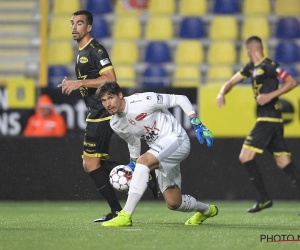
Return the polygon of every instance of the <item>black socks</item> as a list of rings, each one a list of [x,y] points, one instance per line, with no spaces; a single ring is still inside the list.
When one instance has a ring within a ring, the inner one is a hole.
[[[110,207],[112,212],[119,211],[123,210],[122,209],[117,197],[115,191],[110,184],[109,180],[109,176],[111,164],[108,163],[103,161],[102,163],[101,161],[101,167],[95,170],[90,172],[89,174],[94,181],[95,185],[96,185],[97,189],[101,194],[107,201]]]
[[[296,187],[300,192],[300,171],[295,165],[293,162],[290,162],[287,166],[283,168],[283,171],[290,177],[292,181],[292,185]]]
[[[245,167],[248,173],[250,180],[253,184],[258,192],[260,196],[260,200],[269,200],[269,198],[265,187],[260,169],[258,165],[255,160],[251,160],[251,161],[246,162],[243,164]]]

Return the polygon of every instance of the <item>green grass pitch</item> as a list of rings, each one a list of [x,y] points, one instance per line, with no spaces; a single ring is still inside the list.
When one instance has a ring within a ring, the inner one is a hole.
[[[93,223],[93,219],[100,217],[108,212],[108,207],[106,203],[92,201],[76,202],[1,202],[0,203],[0,250],[78,250],[84,249],[119,250],[141,250],[155,249],[162,250],[219,249],[242,249],[273,249],[300,249],[300,241],[282,242],[271,242],[261,241],[262,234],[270,237],[277,235],[285,239],[283,235],[288,235],[296,240],[300,234],[300,218],[297,214],[300,210],[300,202],[292,201],[275,201],[273,207],[253,215],[246,213],[246,209],[252,206],[253,202],[245,201],[241,202],[211,201],[210,203],[219,206],[219,213],[216,217],[208,219],[200,226],[184,226],[185,221],[193,215],[193,213],[174,212],[167,209],[163,201],[149,202],[144,201],[139,204],[134,214],[132,227],[110,228],[102,227],[100,223]]]

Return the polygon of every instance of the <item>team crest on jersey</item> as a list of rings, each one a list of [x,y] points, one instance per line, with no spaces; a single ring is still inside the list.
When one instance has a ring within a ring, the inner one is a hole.
[[[81,57],[79,60],[80,63],[83,64],[88,62],[88,58],[86,57]]]
[[[136,121],[140,121],[144,119],[147,115],[147,113],[142,113],[138,115],[135,119]]]
[[[135,122],[135,121],[129,118],[128,121],[133,125],[137,124]]]
[[[161,95],[157,95],[157,103],[159,104],[163,104],[163,96]]]
[[[146,98],[147,100],[151,100],[153,98],[151,96],[147,96]]]
[[[103,52],[103,50],[99,49],[98,50],[98,54],[102,54]]]

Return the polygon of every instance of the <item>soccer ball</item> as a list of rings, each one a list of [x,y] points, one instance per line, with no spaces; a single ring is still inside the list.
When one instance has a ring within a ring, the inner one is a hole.
[[[118,165],[111,170],[110,175],[110,183],[115,190],[122,192],[124,192],[128,191],[130,184],[133,172],[131,168],[126,165]]]

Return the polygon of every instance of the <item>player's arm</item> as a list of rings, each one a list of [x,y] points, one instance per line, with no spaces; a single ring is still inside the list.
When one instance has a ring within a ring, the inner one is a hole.
[[[98,69],[100,77],[93,79],[87,79],[81,80],[79,81],[80,87],[95,88],[97,88],[105,82],[110,81],[115,81],[116,83],[116,76],[112,63],[106,50],[104,47],[94,48],[91,52],[91,56],[90,56],[95,69]]]
[[[282,70],[281,68],[276,77],[284,82],[282,86],[279,88],[269,93],[261,94],[257,96],[257,103],[260,105],[264,105],[269,102],[273,99],[282,95],[288,92],[297,86],[297,83],[295,79],[287,72],[283,69]]]
[[[214,138],[213,134],[204,126],[198,117],[189,99],[184,95],[165,94],[161,94],[150,92],[148,93],[144,93],[145,99],[144,105],[148,106],[149,109],[159,110],[166,109],[177,106],[180,106],[181,108],[189,118],[195,130],[197,138],[201,144],[206,140],[208,146],[213,146]]]
[[[93,79],[88,79],[77,81],[79,85],[79,87],[98,88],[99,86],[105,82],[110,81],[116,81],[116,75],[113,67],[111,66],[106,68],[105,68],[102,70],[100,72],[101,75],[97,78]]]
[[[182,95],[166,95],[166,97],[169,97],[169,106],[172,107],[176,106],[180,106],[185,113],[190,119],[190,121],[195,131],[196,136],[201,145],[204,141],[205,139],[208,147],[213,146],[214,142],[214,137],[212,133],[201,121],[194,110],[192,105],[188,98],[186,96]]]
[[[112,66],[110,66],[100,71],[101,75],[98,78],[92,79],[77,80],[75,81],[71,80],[66,77],[63,79],[62,83],[57,86],[62,88],[62,93],[65,94],[71,94],[71,92],[78,89],[82,87],[94,88],[98,88],[99,86],[105,82],[110,81],[116,81],[116,75],[114,70]]]
[[[219,108],[225,105],[225,96],[234,86],[235,85],[244,79],[246,78],[239,72],[236,73],[236,74],[231,77],[228,81],[224,83],[220,90],[218,95],[217,96],[216,101]]]
[[[130,157],[131,160],[135,161],[139,158],[141,151],[141,143],[140,138],[138,138],[131,134],[127,133],[119,132],[114,129],[113,129],[115,133],[119,135],[120,137],[121,138],[127,142],[129,151]]]

